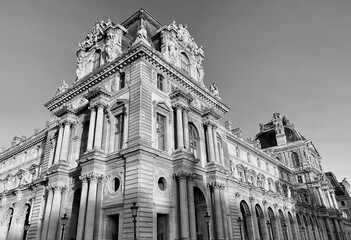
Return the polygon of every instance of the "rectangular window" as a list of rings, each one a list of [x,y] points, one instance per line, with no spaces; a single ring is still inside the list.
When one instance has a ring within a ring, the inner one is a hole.
[[[157,74],[157,88],[162,91],[164,91],[164,78],[161,74]]]
[[[123,145],[123,137],[124,119],[124,113],[120,113],[122,114],[118,114],[115,118],[115,145],[114,150],[116,151],[121,149]]]
[[[345,206],[345,202],[343,201],[341,201],[341,205],[344,206]]]
[[[302,176],[297,176],[297,179],[298,183],[303,183],[303,181]]]
[[[239,179],[242,183],[244,181],[243,172],[239,171]]]
[[[88,138],[89,130],[89,125],[90,121],[85,121],[87,122],[84,122],[83,126],[83,130],[81,139],[80,152],[79,156],[83,155],[84,153],[87,149]]]
[[[166,150],[166,117],[162,115],[157,113],[157,118],[156,120],[157,124],[156,128],[157,127],[156,131],[157,131],[158,149],[162,150]]]
[[[123,72],[121,73],[120,73],[119,88],[119,89],[123,89],[125,86],[125,73]]]
[[[270,172],[268,171],[270,171],[269,166],[269,165],[266,161],[266,171]]]

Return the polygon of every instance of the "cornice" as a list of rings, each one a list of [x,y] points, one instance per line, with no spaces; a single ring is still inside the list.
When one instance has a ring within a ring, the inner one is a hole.
[[[4,152],[0,154],[0,161],[6,160],[7,159],[18,154],[19,153],[37,144],[42,141],[45,137],[47,132],[47,129],[44,129],[44,130],[31,138],[28,139],[24,142],[14,146],[10,148]]]
[[[127,65],[141,57],[153,64],[171,76],[182,86],[186,88],[191,92],[199,97],[222,113],[224,114],[229,111],[229,108],[218,99],[212,96],[211,95],[208,90],[200,86],[192,79],[183,75],[180,70],[165,61],[160,53],[141,43],[139,43],[132,47],[129,51],[122,55],[111,63],[106,65],[91,73],[76,82],[63,93],[54,97],[54,98],[43,105],[50,111],[52,111],[60,107],[82,93],[87,91],[94,86],[103,81],[107,77],[113,74],[123,68]]]

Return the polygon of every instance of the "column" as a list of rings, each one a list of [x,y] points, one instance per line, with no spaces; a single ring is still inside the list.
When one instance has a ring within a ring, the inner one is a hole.
[[[41,201],[40,199],[41,204],[38,220],[38,222],[36,230],[36,235],[35,240],[40,240],[43,224],[44,211],[45,201],[44,197],[41,197]]]
[[[217,231],[217,239],[220,240],[224,239],[223,224],[222,212],[221,207],[220,195],[219,191],[220,185],[219,187],[216,183],[213,187],[214,194],[215,208],[215,214],[216,224],[215,224]]]
[[[331,192],[331,195],[335,208],[338,209],[338,206],[337,201],[335,197],[335,193],[333,192]]]
[[[264,217],[260,217],[259,219],[262,233],[262,240],[269,239],[269,233],[267,227],[266,222]]]
[[[58,227],[58,218],[59,220],[61,197],[62,191],[64,188],[60,186],[55,186],[54,189],[54,194],[52,203],[52,207],[50,217],[49,227],[48,232],[47,239],[56,239],[56,235]]]
[[[217,137],[217,132],[216,130],[217,126],[213,126],[212,129],[213,143],[214,147],[215,159],[214,158],[215,162],[216,162],[220,164],[219,150],[218,146]]]
[[[58,136],[57,140],[56,151],[54,159],[54,164],[57,164],[59,161],[61,150],[62,143],[63,133],[63,125],[60,125],[59,133]]]
[[[322,194],[321,188],[319,187],[317,187],[317,189],[321,202],[321,204],[325,206],[326,205],[325,202],[324,198]]]
[[[316,204],[320,206],[322,204],[321,201],[318,190],[318,187],[313,187],[313,191],[315,200],[316,200]]]
[[[329,204],[329,207],[333,207],[333,204],[330,194],[328,190],[325,190],[328,200]]]
[[[48,168],[50,168],[52,164],[53,164],[55,151],[56,139],[52,138],[51,140],[50,138],[50,151],[48,164]]]
[[[181,106],[176,106],[176,110],[177,124],[177,149],[183,149],[184,146],[183,141],[183,132],[182,115],[182,110]]]
[[[96,120],[95,135],[94,147],[100,149],[101,149],[102,142],[103,126],[103,119],[104,115],[103,110],[104,112],[104,106],[101,104],[100,103],[97,107],[97,116]]]
[[[89,125],[89,129],[88,140],[87,149],[88,151],[93,149],[94,134],[95,130],[95,126],[96,112],[94,107],[91,107],[90,121]]]
[[[229,231],[228,226],[227,213],[226,215],[227,208],[225,200],[224,192],[225,190],[225,186],[222,186],[219,192],[220,192],[220,196],[221,206],[223,223],[224,233],[224,237],[225,239],[229,239]]]
[[[183,174],[182,173],[179,177],[179,188],[180,212],[180,219],[181,235],[181,239],[189,239],[189,219],[188,206],[187,189],[186,176]]]
[[[213,146],[213,138],[212,125],[209,123],[205,124],[207,125],[207,146],[208,150],[209,162],[214,162],[215,160],[215,158]]]
[[[41,239],[47,239],[47,235],[49,226],[49,220],[52,206],[53,194],[53,189],[50,187],[47,188],[48,195],[46,200],[45,215],[43,220],[43,224],[41,236],[40,240]]]
[[[191,150],[190,149],[189,142],[189,138],[188,121],[188,114],[189,110],[187,109],[186,108],[183,112],[183,120],[184,136],[184,145],[187,151]]]
[[[88,182],[86,177],[84,176],[80,176],[80,179],[82,182],[81,196],[80,203],[79,214],[78,218],[77,235],[76,239],[79,240],[83,240],[84,234],[84,228],[86,212],[86,206],[88,194]]]
[[[123,128],[123,143],[122,148],[126,148],[127,147],[128,137],[128,122],[129,124],[128,118],[127,111],[126,109],[124,113]],[[171,139],[173,139],[172,137]]]
[[[96,200],[97,192],[97,176],[95,175],[91,175],[89,179],[89,188],[88,199],[87,208],[88,210],[86,214],[85,226],[86,226],[84,233],[84,240],[92,240],[93,238],[94,229],[95,213]]]
[[[190,231],[190,238],[191,240],[195,240],[197,236],[196,233],[196,222],[195,209],[194,194],[193,187],[194,181],[191,176],[188,179],[188,205],[189,215],[189,219],[190,227],[189,225]]]
[[[67,121],[65,122],[64,123],[64,131],[62,145],[61,153],[60,158],[59,160],[63,160],[63,161],[67,162],[68,152],[69,148],[70,132],[71,123]]]

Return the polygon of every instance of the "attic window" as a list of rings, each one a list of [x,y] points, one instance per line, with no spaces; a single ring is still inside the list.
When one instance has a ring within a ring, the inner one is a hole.
[[[187,73],[189,74],[190,72],[190,63],[189,59],[186,55],[185,53],[181,53],[180,57],[181,59],[181,69],[182,69]]]

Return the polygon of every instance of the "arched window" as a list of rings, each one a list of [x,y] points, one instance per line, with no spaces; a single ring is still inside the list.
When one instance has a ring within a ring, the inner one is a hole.
[[[199,158],[199,134],[196,128],[193,124],[190,123],[189,126],[189,139],[190,151],[193,153],[196,158]]]
[[[181,70],[182,68],[185,72],[190,73],[190,63],[189,59],[186,55],[185,53],[181,53],[180,57],[181,61]]]
[[[296,152],[292,152],[291,154],[292,164],[293,162],[293,167],[300,167],[300,162],[298,154]]]
[[[98,51],[94,53],[93,64],[93,70],[94,70],[100,66],[100,51],[99,53]]]

